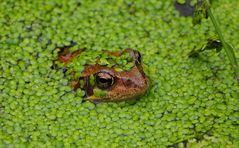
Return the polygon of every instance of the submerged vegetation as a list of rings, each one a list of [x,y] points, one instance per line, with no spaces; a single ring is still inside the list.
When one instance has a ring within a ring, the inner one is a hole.
[[[127,0],[113,1],[101,0],[97,1],[81,0],[18,1],[5,0],[0,2],[0,147],[118,147],[122,146],[133,147],[177,146],[200,147],[239,147],[239,95],[239,87],[237,81],[232,76],[234,72],[224,50],[216,53],[210,49],[200,53],[197,58],[187,58],[189,52],[196,47],[202,47],[209,37],[215,35],[212,22],[208,19],[203,19],[201,25],[193,26],[191,17],[182,17],[175,8],[173,1],[160,1],[154,0],[150,1],[140,0],[136,2]],[[96,53],[102,50],[108,50],[115,51],[119,49],[132,48],[140,51],[144,69],[150,79],[150,88],[146,95],[140,98],[136,102],[104,103],[94,104],[88,101],[83,101],[84,92],[79,89],[75,92],[69,87],[67,78],[65,78],[63,72],[51,68],[58,54],[54,51],[57,47],[70,46],[72,43],[77,50],[84,47]],[[220,27],[226,41],[230,41],[235,50],[235,56],[239,57],[238,31],[239,12],[235,11],[239,6],[238,1],[228,0],[216,0],[211,6],[213,13],[220,21]]]
[[[210,6],[211,8],[209,1],[207,0],[202,0],[200,5],[199,3],[198,6],[196,8],[194,15],[193,24],[199,24],[203,18],[207,18],[209,17],[213,24],[215,28],[215,30],[218,36],[221,43],[224,48],[229,59],[232,67],[234,71],[235,77],[238,81],[239,84],[239,67],[236,56],[235,55],[233,47],[227,42],[225,40],[221,30],[218,22],[215,18],[212,12]],[[219,51],[220,49],[222,47],[219,47]],[[210,49],[210,47],[205,47],[208,48]]]

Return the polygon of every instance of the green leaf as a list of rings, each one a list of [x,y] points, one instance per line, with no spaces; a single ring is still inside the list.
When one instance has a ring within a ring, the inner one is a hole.
[[[186,0],[177,0],[177,3],[182,4],[186,3]]]
[[[234,49],[233,48],[229,43],[225,42],[225,48],[230,61],[231,61],[231,64],[235,74],[235,76],[238,82],[239,82],[239,67],[236,56],[234,52]]]
[[[216,49],[217,52],[220,52],[221,51],[223,46],[219,38],[217,37],[212,37],[207,40],[207,44],[205,48],[207,50]]]
[[[190,51],[188,55],[190,56],[188,57],[197,57],[199,54],[200,53],[206,50],[212,50],[216,49],[216,52],[220,52],[221,51],[223,46],[220,40],[216,37],[211,37],[206,40],[208,41],[203,42],[201,46],[199,47],[197,47]]]
[[[101,65],[105,65],[105,66],[109,64],[110,63],[106,60],[108,59],[102,58],[99,60],[99,64]]]
[[[94,91],[94,96],[99,97],[103,97],[107,95],[107,91],[99,89],[95,88],[97,89],[92,90]]]
[[[200,24],[203,18],[208,18],[208,12],[209,6],[207,2],[205,1],[207,0],[203,0],[201,4],[199,2],[196,6],[196,8],[194,12],[193,23],[195,25]]]
[[[92,75],[88,78],[90,78],[90,82],[89,80],[91,86],[94,86],[95,82],[95,79],[93,75]]]

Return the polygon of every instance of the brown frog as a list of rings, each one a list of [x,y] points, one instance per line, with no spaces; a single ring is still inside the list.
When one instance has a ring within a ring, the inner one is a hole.
[[[93,102],[110,101],[122,101],[126,100],[135,99],[144,94],[148,88],[149,84],[149,79],[145,74],[142,67],[141,62],[141,56],[139,52],[135,50],[128,48],[118,52],[102,51],[101,52],[97,51],[82,49],[71,50],[71,48],[57,48],[58,58],[54,64],[65,69],[65,75],[69,80],[71,86],[75,91],[79,88],[84,89],[86,96],[86,100],[89,100]]]

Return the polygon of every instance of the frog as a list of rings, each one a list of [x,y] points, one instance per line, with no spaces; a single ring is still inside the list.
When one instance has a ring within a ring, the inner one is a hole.
[[[54,60],[54,64],[58,69],[62,69],[66,78],[69,80],[69,84],[71,88],[75,91],[82,89],[85,93],[84,100],[88,100],[94,103],[105,102],[117,102],[131,100],[135,100],[141,96],[145,94],[145,93],[149,87],[149,79],[146,75],[143,69],[141,62],[141,54],[136,50],[129,48],[117,51],[113,51],[105,50],[100,51],[92,50],[84,48],[79,49],[70,47],[59,47],[55,49],[57,53],[57,59]]]

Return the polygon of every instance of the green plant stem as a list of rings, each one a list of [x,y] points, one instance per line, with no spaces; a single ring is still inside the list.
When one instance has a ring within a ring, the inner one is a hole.
[[[223,46],[230,61],[235,74],[235,76],[239,84],[239,69],[236,57],[232,47],[225,41],[223,35],[219,26],[219,24],[215,18],[209,6],[208,8],[208,14],[212,22],[219,37],[220,41],[221,41]],[[206,0],[208,6],[210,5],[208,1]]]

